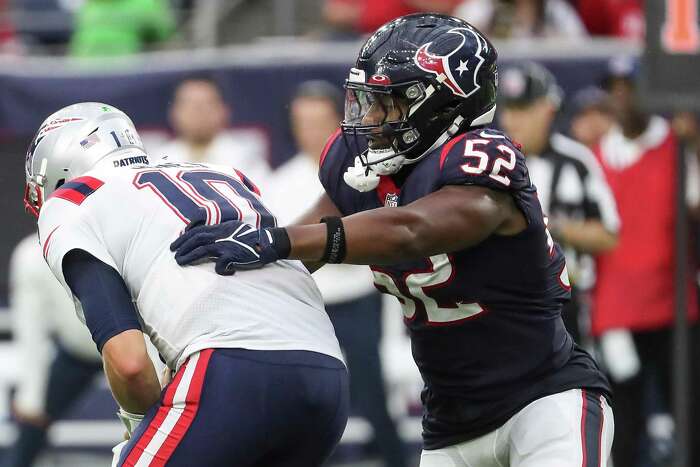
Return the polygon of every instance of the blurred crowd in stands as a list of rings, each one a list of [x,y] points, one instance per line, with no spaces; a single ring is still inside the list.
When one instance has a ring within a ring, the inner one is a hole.
[[[588,36],[603,36],[640,40],[644,35],[643,0],[384,0],[380,2],[367,0],[289,0],[283,10],[276,12],[281,3],[270,0],[240,0],[227,2],[219,0],[0,0],[0,54],[63,53],[81,57],[114,56],[155,49],[221,45],[231,42],[247,41],[258,35],[230,33],[251,23],[256,24],[264,35],[301,35],[331,39],[352,39],[367,34],[394,17],[420,11],[430,11],[451,14],[466,19],[493,38],[578,38]],[[275,15],[294,16],[274,21],[288,26],[270,29],[269,12]]]

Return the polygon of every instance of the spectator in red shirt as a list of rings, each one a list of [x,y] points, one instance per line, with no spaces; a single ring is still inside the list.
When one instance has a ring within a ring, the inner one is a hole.
[[[610,36],[640,40],[644,39],[645,27],[644,11],[641,0],[577,0],[576,5],[582,20],[591,35]]]
[[[0,0],[0,53],[5,49],[7,45],[13,43],[15,38],[14,29],[8,15],[8,5],[7,0]]]
[[[422,11],[450,14],[455,7],[462,0],[383,0],[379,1],[365,0],[326,0],[323,9],[323,14],[327,24],[340,31],[364,34],[371,33],[387,22],[397,17]]]
[[[672,440],[672,423],[665,424],[668,429],[654,432],[646,427],[655,426],[645,408],[648,387],[660,388],[659,413],[670,412],[671,376],[671,349],[674,312],[675,229],[677,141],[668,122],[661,117],[648,115],[641,110],[634,96],[634,69],[623,62],[616,62],[606,83],[618,124],[604,136],[596,152],[617,202],[621,223],[618,248],[597,257],[598,278],[595,289],[591,331],[600,338],[603,363],[608,369],[615,396],[616,424],[616,438],[613,447],[613,457],[616,467],[636,467],[640,465],[641,439],[645,427],[653,447],[656,439]],[[693,458],[689,465],[700,465],[700,403],[693,397],[691,412]],[[687,306],[693,335],[698,333],[696,291],[689,273]],[[700,388],[700,346],[697,339],[693,339],[691,381],[692,388]]]

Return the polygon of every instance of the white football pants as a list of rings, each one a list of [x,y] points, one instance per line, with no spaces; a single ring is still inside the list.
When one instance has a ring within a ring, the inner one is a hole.
[[[435,450],[423,450],[419,467],[608,467],[614,432],[614,420],[612,411],[605,398],[585,390],[575,389],[542,398],[532,402],[512,417],[500,428],[477,439]]]

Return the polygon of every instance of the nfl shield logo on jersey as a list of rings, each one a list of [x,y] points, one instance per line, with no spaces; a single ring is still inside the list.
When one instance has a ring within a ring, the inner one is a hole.
[[[385,207],[397,207],[398,205],[398,195],[394,193],[389,193],[386,195],[385,202]]]

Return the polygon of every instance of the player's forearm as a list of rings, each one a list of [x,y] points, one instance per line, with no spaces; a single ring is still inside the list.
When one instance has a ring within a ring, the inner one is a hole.
[[[555,225],[552,233],[556,239],[564,244],[569,246],[582,253],[597,254],[612,250],[616,247],[618,238],[616,234],[611,232],[605,228],[601,222],[592,220],[583,222],[569,221]]]
[[[109,340],[103,347],[103,359],[105,372],[115,399],[124,410],[137,414],[144,414],[159,398],[161,389],[155,368],[146,351],[144,340],[141,331],[131,330],[120,334]]]
[[[343,262],[354,264],[384,264],[424,256],[419,240],[426,237],[420,234],[421,220],[415,215],[402,208],[382,208],[361,213],[343,218],[347,254]],[[289,258],[302,260],[310,270],[316,270],[322,265],[320,261],[325,251],[327,239],[327,225],[317,221],[326,216],[341,216],[340,212],[327,195],[324,195],[313,208],[293,225],[286,228],[291,244],[291,252]]]
[[[435,253],[434,248],[426,240],[430,238],[428,222],[409,210],[398,208],[381,208],[342,218],[345,234],[346,252],[345,263],[356,264],[388,264],[428,256]],[[325,252],[327,237],[327,227],[325,223],[301,226],[291,226],[286,229],[290,238],[291,248],[290,258],[308,262],[319,261]]]
[[[105,369],[115,401],[128,412],[139,414],[144,414],[152,405],[158,401],[160,394],[160,386],[154,369],[151,367],[150,371],[138,375],[134,375],[126,378],[109,371],[105,365]]]
[[[390,264],[422,258],[442,253],[448,253],[471,247],[479,243],[495,232],[504,233],[518,233],[523,227],[524,219],[510,225],[504,222],[514,216],[507,214],[515,210],[513,202],[508,194],[494,192],[482,187],[447,186],[440,190],[403,207],[373,209],[342,218],[345,235],[346,256],[343,262],[354,264]],[[290,258],[316,262],[324,256],[327,240],[327,228],[324,223],[305,226],[292,226],[287,228],[291,246]]]

